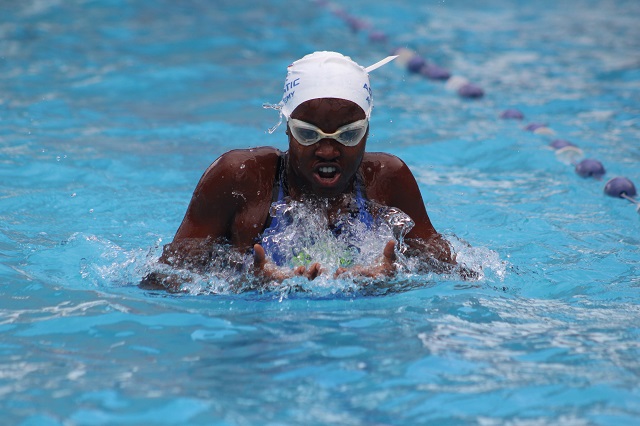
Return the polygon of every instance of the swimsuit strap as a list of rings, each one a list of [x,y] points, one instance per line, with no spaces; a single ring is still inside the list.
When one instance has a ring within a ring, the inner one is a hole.
[[[279,229],[286,224],[286,218],[277,212],[275,216],[271,216],[271,208],[276,204],[281,202],[288,193],[286,181],[286,175],[287,153],[281,153],[279,157],[275,176],[269,213],[262,232],[256,239],[257,243],[261,244],[266,253],[270,256],[272,261],[276,264],[282,266],[285,262],[285,255],[278,250],[278,244],[270,235],[278,232]]]
[[[277,201],[281,201],[284,197],[288,195],[288,184],[286,178],[286,172],[288,160],[288,152],[280,153],[276,173],[276,177],[274,180],[274,190],[272,199],[272,203]],[[276,184],[278,189],[276,194]]]
[[[285,197],[285,191],[288,193],[286,182],[286,166],[285,168],[287,153],[280,153],[278,160],[273,185],[271,202],[270,205],[280,201]],[[277,224],[272,223],[274,219],[269,213],[264,225],[262,233],[268,229],[275,226]]]
[[[363,179],[359,172],[358,174],[357,172],[354,184],[355,189],[356,203],[358,207],[358,216],[359,220],[363,223],[369,228],[373,225],[374,221],[373,217],[369,211],[367,204],[368,198],[367,200],[366,196]]]

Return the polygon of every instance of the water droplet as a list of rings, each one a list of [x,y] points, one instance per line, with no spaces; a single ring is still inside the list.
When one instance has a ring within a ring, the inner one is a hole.
[[[94,209],[90,209],[89,212],[91,215],[94,211]]]
[[[239,197],[245,200],[246,202],[246,198],[243,193],[242,193],[238,191],[232,191],[232,195],[236,197]]]
[[[245,164],[241,164],[240,167],[240,169],[244,169],[246,167]]]
[[[71,197],[76,197],[76,193],[75,192],[71,194]]]

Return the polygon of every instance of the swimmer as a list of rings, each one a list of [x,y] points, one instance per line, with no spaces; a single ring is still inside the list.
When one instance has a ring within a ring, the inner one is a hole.
[[[410,217],[415,224],[403,240],[409,248],[406,254],[431,260],[430,264],[455,265],[448,242],[435,230],[428,216],[417,182],[407,165],[396,156],[386,153],[365,151],[373,102],[369,72],[394,58],[388,58],[366,69],[347,57],[335,52],[315,52],[289,65],[282,99],[276,107],[287,123],[288,150],[284,152],[272,147],[233,150],[222,155],[205,171],[195,190],[183,220],[172,242],[165,246],[159,261],[174,266],[204,267],[211,259],[211,244],[215,241],[225,241],[238,251],[253,254],[254,275],[271,283],[299,275],[311,280],[326,272],[320,263],[283,267],[271,256],[273,241],[267,238],[283,219],[269,214],[271,206],[286,197],[299,202],[306,200],[324,200],[328,219],[345,207],[345,200],[354,200],[359,209],[358,220],[366,223],[372,220],[370,212],[366,212],[367,200],[399,209]],[[373,265],[347,265],[332,273],[336,276],[345,274],[375,278],[394,275],[397,240],[387,241],[377,263]],[[143,280],[142,287],[153,287],[153,279],[149,276]]]

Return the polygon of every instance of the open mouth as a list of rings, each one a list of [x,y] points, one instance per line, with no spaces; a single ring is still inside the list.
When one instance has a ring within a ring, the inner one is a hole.
[[[317,179],[321,184],[326,185],[331,185],[335,183],[339,179],[340,175],[340,171],[338,167],[332,166],[321,166],[316,169],[316,173]]]
[[[337,173],[337,168],[332,166],[325,166],[318,168],[318,175],[323,178],[333,178]]]

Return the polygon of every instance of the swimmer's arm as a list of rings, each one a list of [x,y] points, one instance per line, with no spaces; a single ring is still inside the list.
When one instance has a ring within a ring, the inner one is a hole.
[[[160,290],[167,291],[171,293],[177,293],[181,291],[181,285],[187,281],[174,274],[166,274],[158,272],[151,272],[142,278],[142,279],[138,287],[144,290]]]
[[[386,166],[380,170],[376,192],[372,198],[383,200],[386,205],[396,207],[408,215],[414,221],[415,225],[405,238],[405,242],[412,250],[412,254],[422,256],[427,255],[445,263],[456,264],[451,252],[449,244],[434,228],[427,213],[419,187],[413,174],[405,163],[397,157],[387,154],[378,154],[379,160]]]
[[[210,238],[188,238],[178,240],[164,246],[159,262],[169,265],[173,268],[181,269],[185,269],[189,271],[203,273],[215,254],[213,249],[215,242]],[[171,292],[180,292],[182,284],[192,281],[188,276],[179,275],[178,273],[170,272],[153,271],[142,278],[139,287],[146,290],[165,290]]]
[[[229,237],[231,224],[235,215],[243,200],[237,196],[239,184],[236,180],[237,170],[233,170],[235,166],[235,150],[221,155],[204,173],[196,187],[184,218],[175,236],[173,241],[191,238],[207,238],[216,239]]]
[[[407,254],[408,256],[429,257],[437,260],[441,262],[453,265],[457,264],[455,257],[451,252],[451,247],[447,240],[439,234],[437,233],[426,240],[409,236],[404,239],[404,241],[408,247]]]
[[[231,151],[218,158],[205,172],[196,187],[182,222],[174,237],[173,242],[165,246],[160,261],[174,266],[181,266],[184,262],[189,263],[193,266],[200,265],[204,266],[211,259],[211,241],[228,240],[231,233],[231,226],[236,213],[240,206],[241,199],[233,195],[238,186],[235,181],[234,158],[235,152]]]

